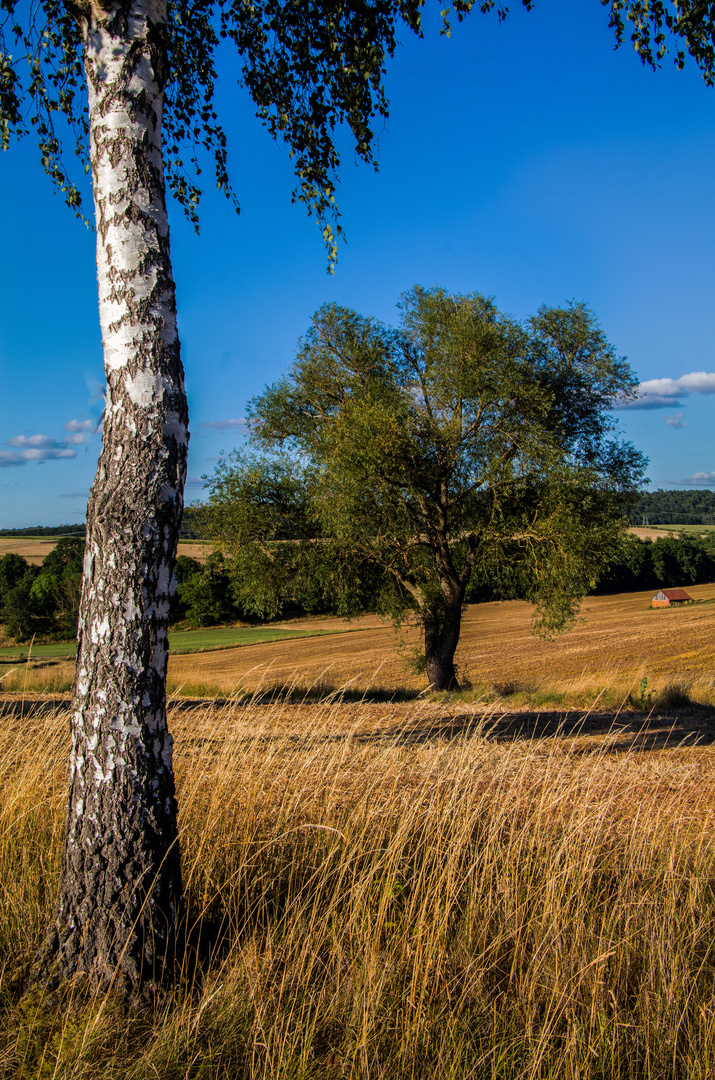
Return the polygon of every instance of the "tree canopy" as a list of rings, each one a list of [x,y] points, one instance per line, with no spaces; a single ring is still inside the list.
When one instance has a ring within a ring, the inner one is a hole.
[[[398,620],[413,611],[425,631],[425,664],[431,683],[441,689],[455,685],[454,657],[464,596],[475,566],[498,575],[501,566],[517,567],[532,583],[537,630],[554,633],[573,623],[579,601],[613,553],[630,499],[643,476],[644,460],[630,444],[619,441],[610,411],[615,400],[633,395],[637,382],[626,361],[618,357],[585,304],[545,308],[522,325],[499,311],[491,298],[417,287],[402,297],[400,327],[392,328],[334,304],[318,310],[289,373],[248,406],[255,453],[239,454],[219,464],[210,489],[207,520],[215,538],[232,552],[243,603],[267,612],[287,591],[320,580],[342,597],[346,611],[360,602],[359,583],[367,573],[381,575],[383,608]]]

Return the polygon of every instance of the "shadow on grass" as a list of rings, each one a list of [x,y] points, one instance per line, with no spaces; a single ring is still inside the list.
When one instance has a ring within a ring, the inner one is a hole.
[[[241,712],[254,706],[377,703],[415,703],[414,714],[375,730],[318,734],[314,731],[307,733],[247,736],[239,741],[269,743],[276,740],[312,744],[350,740],[366,744],[419,745],[441,740],[472,738],[500,742],[554,739],[584,740],[573,752],[582,753],[605,749],[614,752],[715,744],[715,708],[691,701],[684,692],[665,692],[646,710],[617,708],[587,709],[549,703],[542,707],[509,707],[508,698],[488,704],[477,702],[470,708],[457,696],[425,701],[425,692],[404,688],[367,691],[321,685],[308,690],[277,684],[255,693],[229,697],[170,697],[168,704],[170,712],[235,710]],[[30,717],[48,713],[70,711],[70,698],[41,698],[17,695],[0,701],[0,717]],[[188,741],[203,743],[206,739],[198,732]]]
[[[583,743],[573,748],[576,753],[587,753],[606,749],[611,752],[654,750],[679,746],[708,745],[715,743],[715,710],[694,706],[686,713],[626,713],[614,710],[592,712],[576,709],[505,711],[483,716],[470,712],[424,719],[410,726],[393,727],[379,733],[380,741],[393,741],[403,744],[425,744],[438,739],[477,738],[498,742],[533,741],[548,739],[583,739]]]

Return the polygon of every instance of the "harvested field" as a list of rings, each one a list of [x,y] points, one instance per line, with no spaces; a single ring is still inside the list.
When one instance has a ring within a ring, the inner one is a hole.
[[[667,537],[674,535],[673,531],[656,526],[654,527],[633,527],[628,531],[640,539],[647,539],[654,540]]]
[[[534,704],[589,703],[605,688],[621,700],[634,693],[652,703],[653,697],[674,686],[695,700],[711,702],[715,688],[712,661],[715,649],[715,584],[689,587],[690,594],[701,603],[670,609],[651,610],[651,591],[586,598],[580,623],[565,635],[550,642],[535,638],[530,634],[531,605],[519,601],[473,605],[466,609],[457,659],[461,675],[477,694],[513,699],[516,694],[528,695]],[[391,626],[373,615],[350,621],[335,619],[307,619],[272,625],[274,629],[348,631],[336,634],[263,643],[196,654],[169,656],[169,692],[194,697],[222,696],[268,689],[327,692],[347,687],[355,694],[370,692],[386,696],[414,696],[426,690],[424,677],[409,669],[405,650],[419,647],[420,636],[416,627],[403,632],[401,645]],[[67,690],[71,683],[74,662],[50,660],[4,672],[0,689],[31,692]]]
[[[22,555],[32,564],[39,564],[42,560],[55,546],[56,540],[52,539],[27,537],[28,538],[0,538],[0,558],[8,552],[16,552]],[[177,554],[188,556],[204,564],[213,549],[213,545],[210,541],[180,540]],[[628,531],[642,539],[656,539],[670,536],[679,535],[679,526],[656,526],[634,527]],[[684,526],[680,531],[690,534],[704,534],[713,530],[714,526]]]
[[[55,538],[19,537],[0,537],[0,559],[10,551],[22,555],[30,564],[39,565],[50,551],[54,549],[57,542]],[[192,557],[203,563],[205,562],[212,549],[212,544],[207,542],[191,541],[179,541],[178,554]]]
[[[193,558],[204,564],[213,549],[213,544],[209,542],[186,540],[179,540],[177,555],[181,555]]]
[[[52,539],[22,538],[0,538],[0,558],[9,553],[17,553],[26,559],[31,565],[40,565],[46,556],[56,545],[56,540]]]
[[[476,687],[510,690],[541,688],[577,690],[579,685],[631,687],[645,677],[653,688],[675,682],[688,686],[705,681],[712,687],[712,657],[715,653],[715,605],[707,603],[657,611],[650,609],[651,591],[586,598],[580,624],[561,637],[547,643],[530,635],[531,605],[517,601],[473,605],[466,608],[457,659],[460,671]],[[258,686],[315,685],[337,688],[348,684],[356,690],[378,689],[422,691],[425,686],[424,677],[411,673],[398,649],[394,630],[373,615],[345,624],[354,627],[354,633],[282,643],[278,642],[192,657],[171,657],[169,671],[172,688],[200,682],[231,694],[238,686],[253,692]],[[689,588],[695,600],[715,600],[715,584]],[[420,634],[414,629],[404,635],[408,647],[418,647]],[[311,620],[311,625],[321,626],[321,620]]]

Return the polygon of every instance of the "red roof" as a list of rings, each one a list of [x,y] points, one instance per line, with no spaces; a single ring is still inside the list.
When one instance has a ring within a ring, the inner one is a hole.
[[[665,597],[672,601],[688,601],[693,599],[685,590],[679,588],[673,589],[663,589],[661,591]]]

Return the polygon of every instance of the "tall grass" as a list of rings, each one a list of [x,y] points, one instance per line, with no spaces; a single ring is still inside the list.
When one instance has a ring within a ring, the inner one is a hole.
[[[309,706],[251,703],[174,714],[187,914],[187,949],[172,998],[152,1014],[130,1014],[114,999],[86,999],[71,985],[50,997],[38,989],[22,997],[13,987],[42,940],[58,884],[66,763],[66,717],[55,713],[3,721],[0,749],[0,984],[2,1077],[325,1078],[710,1077],[715,1071],[715,863],[713,751],[708,747],[624,751],[621,735],[496,741],[489,731],[498,714],[461,703],[459,736],[445,737],[455,716],[447,705],[342,704],[338,698]]]

